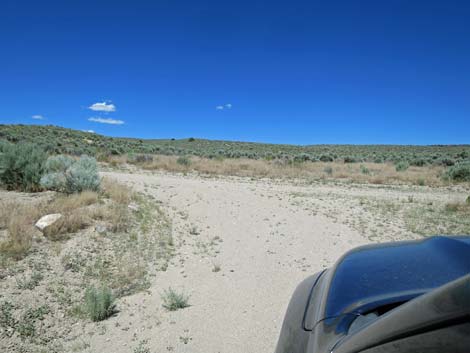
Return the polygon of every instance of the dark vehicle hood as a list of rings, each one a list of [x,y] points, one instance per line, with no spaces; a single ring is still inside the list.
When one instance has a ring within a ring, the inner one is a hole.
[[[379,306],[394,303],[404,302],[470,273],[470,237],[445,237],[437,236],[418,241],[381,244],[370,246],[360,247],[344,255],[332,269],[326,297],[324,303],[323,319],[331,318],[349,314],[361,315]]]

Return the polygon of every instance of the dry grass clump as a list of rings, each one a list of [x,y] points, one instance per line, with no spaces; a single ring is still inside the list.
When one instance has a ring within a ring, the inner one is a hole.
[[[130,223],[130,216],[128,206],[132,199],[133,195],[131,190],[127,187],[105,178],[102,183],[103,188],[102,195],[106,198],[110,199],[110,202],[101,202],[100,195],[95,192],[89,191],[85,191],[79,194],[74,194],[57,198],[48,206],[48,213],[62,213],[64,216],[47,232],[47,236],[53,239],[59,239],[69,233],[74,233],[91,225],[94,220],[101,220],[106,222],[109,230],[113,232],[123,232],[128,230]]]
[[[0,228],[6,228],[7,232],[7,238],[0,243],[0,252],[8,256],[18,259],[24,256],[31,247],[34,230],[34,224],[40,214],[40,208],[35,205],[29,205],[17,202],[5,202],[0,207]]]
[[[48,211],[51,213],[68,213],[78,209],[84,207],[97,203],[99,200],[99,196],[96,192],[90,191],[85,191],[77,194],[73,194],[66,196],[60,196],[52,201],[52,202],[48,207]]]
[[[42,210],[42,215],[54,213],[59,213],[64,216],[57,221],[44,232],[44,235],[52,240],[59,240],[64,238],[68,234],[75,233],[90,226],[92,222],[89,206],[99,203],[99,196],[96,192],[90,191],[84,191],[80,193],[68,195],[61,195],[56,198]]]
[[[102,181],[103,194],[115,202],[122,205],[128,205],[131,201],[133,197],[132,192],[130,188],[124,185],[118,183],[108,178],[103,178]]]
[[[130,225],[130,215],[128,210],[127,205],[122,205],[116,204],[114,205],[109,205],[105,211],[105,220],[109,221],[110,227],[111,232],[124,232],[128,230]]]
[[[78,209],[66,214],[55,223],[49,227],[44,231],[44,236],[45,236],[52,240],[60,240],[65,238],[69,234],[75,233],[90,226],[92,222],[87,212],[83,210]]]
[[[189,301],[190,296],[182,292],[178,292],[170,287],[163,292],[161,296],[163,302],[162,306],[166,309],[170,311],[174,311],[186,308],[190,306]]]
[[[283,178],[317,180],[339,180],[360,183],[385,184],[405,184],[434,186],[443,185],[442,175],[445,169],[441,166],[426,166],[420,167],[412,166],[405,170],[399,172],[392,163],[352,163],[330,162],[313,162],[291,163],[280,160],[268,160],[239,158],[221,159],[213,159],[194,157],[188,158],[188,163],[181,163],[180,157],[158,155],[147,161],[142,162],[128,161],[148,170],[161,170],[184,173],[193,171],[205,174],[256,177]],[[123,162],[122,155],[115,163]]]
[[[134,194],[130,188],[124,185],[120,184],[113,180],[108,178],[103,178],[102,183],[103,195],[112,201],[96,212],[95,216],[97,216],[101,219],[105,220],[109,223],[111,228],[110,230],[114,232],[123,232],[127,231],[130,225],[130,214],[128,206],[134,198]]]
[[[470,204],[462,202],[452,202],[444,205],[440,205],[436,206],[432,205],[428,205],[419,207],[414,207],[405,213],[405,222],[408,228],[413,232],[423,235],[436,234],[455,235],[470,234]]]
[[[445,209],[447,212],[456,213],[460,213],[464,215],[470,216],[470,202],[450,202],[445,205]]]

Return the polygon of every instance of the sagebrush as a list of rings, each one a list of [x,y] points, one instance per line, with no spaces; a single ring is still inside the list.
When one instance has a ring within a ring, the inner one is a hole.
[[[87,190],[94,191],[98,191],[100,187],[100,179],[98,171],[98,166],[96,160],[92,157],[84,155],[77,160],[75,160],[67,156],[60,155],[58,156],[52,156],[48,158],[45,167],[46,174],[41,177],[41,184],[43,188],[71,194],[72,193],[78,193]]]
[[[3,144],[0,156],[0,181],[8,190],[33,191],[38,191],[41,189],[40,184],[40,180],[44,169],[44,165],[47,157],[45,152],[39,147],[33,144]]]
[[[87,289],[85,295],[85,310],[89,317],[93,321],[100,321],[104,320],[114,314],[115,310],[114,297],[110,289],[106,287],[96,288],[92,286]]]

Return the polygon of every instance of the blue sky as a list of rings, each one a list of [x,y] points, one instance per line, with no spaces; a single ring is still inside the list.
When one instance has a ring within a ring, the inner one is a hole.
[[[98,0],[44,1],[2,0],[0,7],[0,123],[52,124],[110,135],[149,138],[193,137],[303,144],[334,143],[437,144],[470,143],[470,1],[312,1],[141,1]]]

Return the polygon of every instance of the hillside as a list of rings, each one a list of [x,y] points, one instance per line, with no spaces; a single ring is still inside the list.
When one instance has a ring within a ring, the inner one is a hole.
[[[0,140],[16,143],[33,143],[43,147],[48,153],[64,153],[74,155],[88,154],[98,157],[104,155],[143,154],[184,155],[212,158],[236,158],[243,157],[253,159],[285,159],[296,162],[309,161],[337,161],[349,163],[358,162],[371,162],[380,163],[388,161],[392,162],[405,161],[412,165],[439,164],[447,166],[452,165],[457,162],[470,159],[470,145],[403,146],[399,145],[312,145],[306,146],[271,144],[243,142],[221,141],[192,138],[182,139],[157,139],[147,140],[131,138],[121,138],[109,137],[97,134],[50,125],[43,126],[35,125],[0,125]]]

